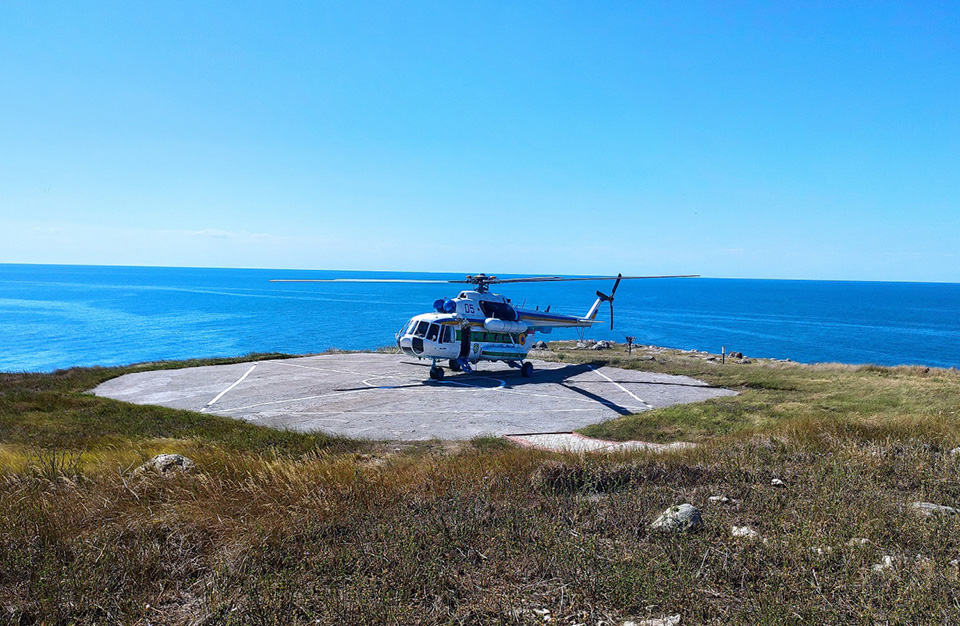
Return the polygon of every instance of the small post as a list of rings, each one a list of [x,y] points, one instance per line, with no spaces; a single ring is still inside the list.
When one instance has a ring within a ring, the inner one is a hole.
[[[636,337],[630,336],[625,336],[628,348],[628,355],[632,355],[632,344],[635,338]]]
[[[725,346],[722,346],[721,349],[721,353],[722,361],[721,359],[722,364],[725,364]]]

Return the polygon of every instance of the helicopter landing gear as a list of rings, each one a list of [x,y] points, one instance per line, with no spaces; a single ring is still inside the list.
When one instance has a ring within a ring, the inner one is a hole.
[[[449,366],[452,371],[457,372],[463,371],[462,370],[458,359],[449,359]]]
[[[429,375],[432,380],[441,381],[445,375],[443,370],[440,366],[434,365],[430,368]]]
[[[532,376],[534,369],[532,362],[524,362],[521,368],[521,375],[528,378]]]

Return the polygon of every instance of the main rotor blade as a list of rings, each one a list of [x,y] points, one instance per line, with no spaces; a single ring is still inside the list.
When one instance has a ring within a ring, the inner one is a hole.
[[[654,279],[677,278],[689,278],[698,277],[701,275],[664,275],[660,276],[608,276],[586,277],[564,277],[558,276],[515,278],[498,279],[487,281],[491,284],[517,283],[528,282],[548,282],[571,281],[615,280],[618,279],[624,280],[629,279]]]
[[[461,280],[447,280],[425,279],[348,279],[338,278],[336,279],[269,279],[269,282],[313,282],[336,283],[403,283],[434,284],[465,283],[469,281]]]

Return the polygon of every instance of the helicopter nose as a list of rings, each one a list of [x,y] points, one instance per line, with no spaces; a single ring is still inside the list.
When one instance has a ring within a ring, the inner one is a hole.
[[[402,352],[412,356],[416,356],[423,351],[422,340],[419,340],[411,335],[405,335],[398,340],[398,344]],[[420,343],[420,345],[416,347],[415,341]]]

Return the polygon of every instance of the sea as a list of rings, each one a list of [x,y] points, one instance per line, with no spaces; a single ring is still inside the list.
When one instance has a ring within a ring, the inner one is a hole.
[[[316,353],[332,348],[359,350],[393,345],[396,333],[412,315],[430,311],[436,298],[453,297],[466,286],[456,284],[388,283],[298,283],[268,282],[275,278],[369,278],[459,280],[465,275],[379,272],[0,264],[0,372],[49,371],[77,366],[112,365],[203,357],[231,357],[255,352]],[[566,330],[536,337],[548,340],[588,338],[622,342],[630,335],[635,343],[714,352],[741,352],[746,356],[813,362],[960,367],[960,284],[694,278],[623,281],[615,297],[615,328],[610,330],[610,310],[604,303],[598,324],[586,331]],[[492,288],[519,305],[572,314],[586,314],[598,290],[608,293],[613,281],[513,284]]]

